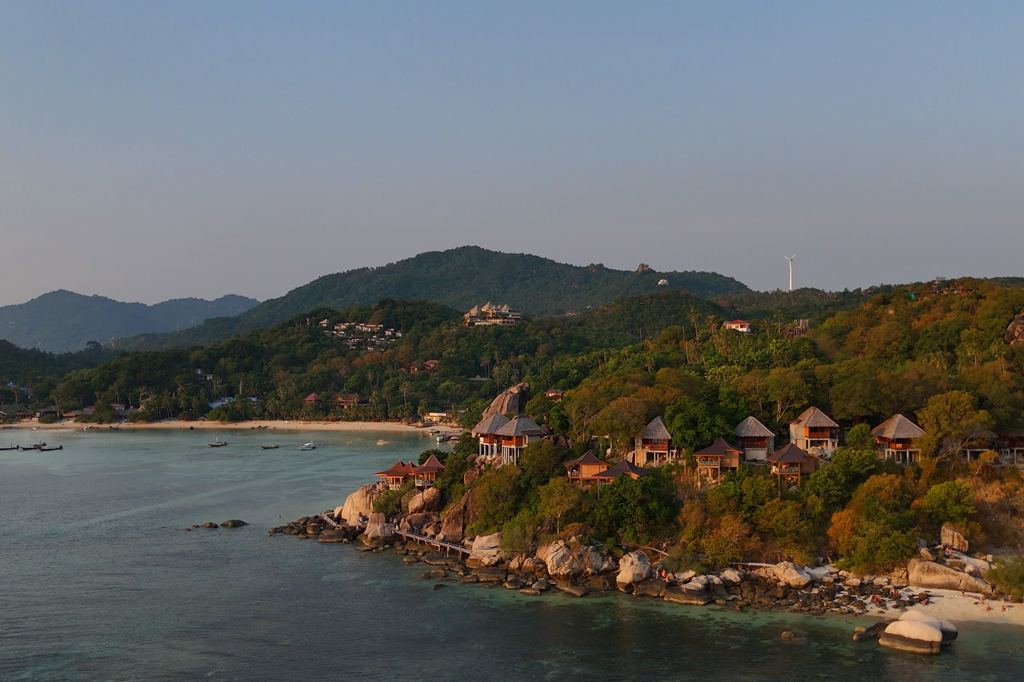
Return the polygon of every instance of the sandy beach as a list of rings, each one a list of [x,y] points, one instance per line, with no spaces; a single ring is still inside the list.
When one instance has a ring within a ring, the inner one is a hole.
[[[396,432],[427,432],[432,429],[447,433],[461,433],[461,428],[443,425],[416,426],[392,422],[336,422],[281,420],[269,420],[238,422],[195,421],[166,420],[161,422],[145,423],[122,423],[116,425],[119,430],[251,430],[257,427],[279,431]],[[51,424],[40,424],[34,421],[26,421],[7,425],[1,425],[0,429],[76,430],[81,432],[88,426],[98,429],[105,429],[110,425],[104,424],[86,424],[69,421]]]
[[[956,590],[931,589],[908,587],[900,590],[903,595],[918,595],[927,592],[929,599],[928,605],[915,605],[907,610],[920,611],[956,624],[973,621],[981,621],[989,623],[1024,626],[1024,604],[1012,603],[1000,600],[985,598],[975,593],[962,594]],[[874,607],[863,615],[897,620],[903,612],[894,608],[881,609]]]

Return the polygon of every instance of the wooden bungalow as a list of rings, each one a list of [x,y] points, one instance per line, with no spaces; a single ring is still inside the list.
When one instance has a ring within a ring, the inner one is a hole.
[[[780,490],[784,482],[789,485],[795,485],[799,486],[802,476],[809,475],[816,470],[819,458],[793,444],[790,444],[768,456],[767,460],[772,466],[772,474],[777,476]]]
[[[495,435],[499,438],[502,460],[502,464],[516,464],[522,452],[530,443],[537,442],[546,435],[545,431],[528,417],[522,415],[518,415],[496,431]]]
[[[994,452],[998,450],[1000,437],[989,429],[977,429],[968,439],[962,450],[968,462],[978,459],[983,452]]]
[[[636,466],[627,460],[622,460],[613,466],[600,473],[593,475],[594,480],[601,484],[611,483],[618,477],[624,475],[629,477],[635,480],[650,474],[650,471]]]
[[[595,476],[608,470],[611,466],[610,464],[597,458],[591,451],[587,451],[583,456],[563,463],[567,472],[567,476],[570,481],[585,486],[596,481]]]
[[[744,460],[750,462],[764,462],[768,456],[774,452],[774,444],[775,434],[754,417],[750,415],[736,426],[735,431],[737,446],[743,450]]]
[[[443,464],[437,459],[435,455],[431,454],[425,462],[421,465],[413,467],[412,472],[416,486],[421,488],[430,487],[434,485],[436,478],[445,468]]]
[[[659,466],[674,460],[678,457],[678,450],[671,447],[671,436],[662,418],[658,416],[647,425],[639,437],[635,439],[635,449],[631,460],[634,465]]]
[[[319,394],[313,392],[304,398],[303,402],[309,404],[321,403],[321,398]]]
[[[1019,430],[1005,432],[1000,436],[999,447],[999,452],[1006,462],[1014,465],[1018,465],[1018,460],[1024,461],[1024,431]]]
[[[562,389],[556,388],[551,388],[544,392],[545,397],[553,402],[557,403],[563,400],[566,392]]]
[[[920,462],[920,448],[915,445],[915,440],[926,433],[919,426],[901,414],[897,413],[871,431],[883,459],[892,459],[901,464],[905,465]]]
[[[838,447],[840,426],[816,407],[810,407],[797,418],[789,424],[790,432],[790,443],[810,454],[821,455],[829,455]]]
[[[699,488],[705,483],[710,486],[716,485],[720,483],[724,472],[730,470],[734,471],[738,469],[743,451],[728,444],[722,437],[710,446],[694,453],[693,456],[696,462]]]
[[[382,481],[389,489],[398,489],[407,481],[413,478],[415,466],[412,462],[403,463],[400,459],[396,464],[384,471],[373,474],[380,477]]]
[[[355,407],[359,406],[360,400],[358,394],[353,394],[336,394],[332,397],[332,401],[337,405],[344,408]]]
[[[488,416],[473,428],[472,435],[478,438],[478,455],[487,456],[500,454],[501,450],[501,441],[496,432],[511,421],[503,415],[499,414]]]

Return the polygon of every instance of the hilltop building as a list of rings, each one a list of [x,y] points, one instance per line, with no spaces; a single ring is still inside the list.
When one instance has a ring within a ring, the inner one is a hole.
[[[743,333],[749,333],[752,331],[750,323],[747,321],[737,319],[723,324],[724,329],[734,330]]]
[[[743,451],[728,444],[722,437],[710,446],[694,453],[693,456],[696,461],[699,487],[704,483],[713,486],[720,483],[724,472],[738,470]]]
[[[772,466],[771,473],[777,477],[780,488],[785,484],[788,486],[793,485],[799,486],[802,476],[811,474],[816,470],[818,462],[817,457],[791,443],[769,456],[767,460]]]
[[[499,440],[503,465],[516,464],[523,451],[530,443],[537,442],[546,435],[545,431],[528,417],[520,415],[515,417],[495,432]]]
[[[472,429],[472,435],[478,438],[478,455],[485,456],[498,455],[501,451],[501,442],[500,438],[497,434],[498,430],[508,424],[510,420],[502,414],[492,414],[484,419]]]
[[[671,435],[660,415],[653,419],[635,441],[635,449],[632,455],[632,463],[638,466],[642,465],[649,466],[659,466],[674,460],[678,457],[679,451],[671,447]]]
[[[567,476],[570,481],[584,486],[599,481],[598,476],[608,470],[612,465],[598,458],[589,450],[582,456],[564,463],[567,472]]]
[[[517,324],[522,318],[522,313],[510,309],[508,305],[495,306],[488,302],[481,306],[475,306],[464,315],[464,322],[466,326],[488,326],[492,325],[509,326]]]

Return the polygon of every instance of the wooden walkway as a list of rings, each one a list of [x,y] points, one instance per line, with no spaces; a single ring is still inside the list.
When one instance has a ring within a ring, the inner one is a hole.
[[[402,537],[435,547],[440,551],[444,550],[446,555],[453,551],[463,554],[469,555],[471,550],[461,545],[444,541],[440,541],[429,537],[400,530],[391,523],[391,529],[393,533]]]
[[[337,524],[328,514],[328,512],[333,512],[333,510],[326,510],[319,515],[320,519],[328,526],[333,529],[340,529],[341,525]]]

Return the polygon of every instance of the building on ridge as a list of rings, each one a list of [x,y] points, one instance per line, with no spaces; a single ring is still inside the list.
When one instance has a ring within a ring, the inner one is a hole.
[[[719,438],[710,446],[692,454],[696,462],[698,487],[702,487],[705,482],[710,486],[718,485],[721,481],[724,471],[734,471],[738,470],[743,451],[728,444],[723,438]]]
[[[509,326],[517,324],[522,318],[522,313],[510,309],[508,305],[495,306],[488,302],[482,306],[475,306],[464,314],[464,325],[469,326],[490,326],[494,325]]]
[[[659,466],[674,460],[678,457],[680,451],[671,447],[671,436],[661,416],[657,416],[644,429],[640,436],[635,439],[635,448],[631,458],[627,455],[633,464],[640,466]]]
[[[512,464],[517,464],[519,458],[525,448],[531,443],[539,441],[546,435],[545,431],[528,417],[519,414],[494,433],[499,437],[503,465]]]
[[[821,456],[828,456],[838,447],[840,426],[817,407],[811,407],[806,410],[796,419],[789,423],[790,435],[790,443],[810,454]]]
[[[774,446],[775,434],[754,417],[749,416],[737,425],[734,432],[736,436],[737,445],[744,451],[744,460],[750,462],[764,462],[769,455],[774,452]]]
[[[771,473],[777,476],[780,491],[784,483],[799,486],[803,476],[811,474],[816,470],[819,458],[792,443],[768,456],[767,460],[772,466]]]
[[[871,431],[883,459],[892,459],[901,464],[906,465],[920,462],[920,448],[913,442],[926,432],[902,414],[895,414]]]
[[[635,480],[650,474],[650,471],[636,466],[627,460],[622,460],[613,466],[600,473],[593,475],[593,478],[600,484],[612,483],[618,477],[624,475]]]
[[[413,467],[412,472],[416,487],[424,488],[433,486],[437,476],[446,469],[443,464],[437,459],[435,455],[431,454],[425,462],[421,465]]]
[[[743,333],[749,333],[752,331],[750,322],[743,320],[737,319],[723,324],[724,329],[734,330]]]
[[[404,463],[400,460],[388,469],[374,474],[374,476],[379,476],[384,484],[390,489],[393,490],[400,488],[405,482],[413,478],[415,465],[412,462]]]
[[[572,482],[580,484],[584,486],[599,480],[596,476],[603,473],[608,470],[612,465],[596,457],[589,449],[583,456],[563,463],[566,469],[568,479]]]
[[[478,438],[478,455],[483,456],[499,455],[501,452],[501,440],[497,433],[499,429],[508,424],[510,420],[502,414],[493,414],[483,420],[472,429],[472,435]]]

